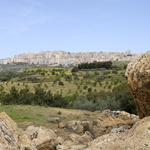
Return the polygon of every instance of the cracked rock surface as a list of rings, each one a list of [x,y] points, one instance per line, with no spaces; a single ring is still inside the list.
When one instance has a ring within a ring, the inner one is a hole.
[[[140,118],[143,118],[147,116],[150,116],[150,53],[146,53],[141,55],[131,62],[129,63],[125,74],[128,81],[128,85],[129,87],[135,102],[137,107],[138,114]]]

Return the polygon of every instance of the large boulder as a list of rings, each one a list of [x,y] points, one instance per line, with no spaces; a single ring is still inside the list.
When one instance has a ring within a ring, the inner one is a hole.
[[[138,57],[130,63],[129,63],[125,74],[128,81],[128,85],[129,87],[137,107],[138,114],[140,118],[143,118],[147,116],[150,116],[150,53],[145,53],[147,54],[143,54]]]
[[[6,115],[7,114],[3,112],[1,113],[0,114],[0,149],[9,149],[13,148],[14,149],[18,149],[19,147],[19,145],[17,143],[17,136],[18,138],[17,130],[17,126],[15,122],[10,118]]]
[[[45,127],[40,127],[30,126],[26,129],[25,134],[26,135],[27,135],[31,141],[35,145],[38,150],[55,150],[57,145],[58,145],[57,135],[52,130],[44,128]]]
[[[28,138],[28,137],[24,135],[23,137],[22,134],[23,131],[17,127],[17,125],[5,112],[1,112],[0,115],[0,150],[13,150],[11,149],[18,150],[26,150],[24,149],[31,150],[37,150],[36,148]]]
[[[68,139],[65,140],[62,145],[57,145],[57,150],[84,150],[87,146],[87,144],[93,140],[91,136],[90,132],[86,131],[88,132],[85,132],[85,134],[81,136],[77,134],[70,134],[68,138]]]

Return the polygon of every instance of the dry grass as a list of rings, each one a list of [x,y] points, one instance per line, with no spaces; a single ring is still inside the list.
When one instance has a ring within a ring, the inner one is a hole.
[[[56,123],[48,123],[46,120],[49,118],[58,117],[62,118],[62,121],[81,120],[95,120],[99,115],[99,113],[97,112],[92,112],[81,110],[66,109],[49,107],[36,106],[18,105],[8,105],[6,106],[0,106],[0,112],[5,112],[17,123],[18,127],[25,129],[29,126],[31,125],[38,126],[42,126],[53,130],[57,130],[58,131],[58,135],[63,135],[66,131],[63,130],[58,128]],[[61,115],[60,113],[61,111]]]

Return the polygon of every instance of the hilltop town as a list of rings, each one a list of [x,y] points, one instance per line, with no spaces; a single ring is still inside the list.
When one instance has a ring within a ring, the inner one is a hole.
[[[43,51],[36,54],[37,53],[28,52],[30,53],[25,53],[18,55],[16,55],[12,58],[1,59],[0,62],[0,64],[8,64],[20,62],[32,64],[44,64],[58,66],[60,65],[65,66],[75,65],[86,62],[90,63],[96,61],[130,61],[138,54],[133,54],[129,49],[128,51],[120,53],[121,52],[85,52],[73,53],[65,51]]]

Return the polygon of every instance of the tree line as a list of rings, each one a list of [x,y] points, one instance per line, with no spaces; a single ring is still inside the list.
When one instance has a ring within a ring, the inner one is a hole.
[[[82,63],[78,65],[78,69],[93,69],[102,68],[111,69],[112,67],[112,62],[111,61],[108,61],[104,62],[100,62],[86,63]]]
[[[41,86],[36,86],[34,92],[30,92],[28,87],[19,90],[14,86],[13,85],[8,93],[7,93],[2,90],[4,89],[1,89],[0,96],[0,103],[3,105],[14,105],[12,104],[20,105],[24,104],[25,105],[36,105],[47,106],[65,108],[71,108],[87,110],[92,111],[100,110],[101,111],[106,109],[117,110],[122,110],[126,111],[130,113],[135,113],[136,115],[136,108],[132,97],[127,87],[127,85],[125,81],[124,83],[122,83],[111,91],[99,91],[101,92],[93,91],[88,91],[88,93],[83,95],[83,94],[76,93],[72,95],[68,96],[64,96],[60,93],[52,94],[51,91],[47,91],[40,87]]]
[[[28,87],[27,87],[23,89],[17,90],[15,86],[12,86],[9,92],[10,93],[3,92],[3,90],[0,94],[0,100],[1,104],[6,105],[11,105],[15,104],[16,105],[20,104],[29,105],[36,105],[56,107],[61,107],[65,108],[67,105],[67,103],[65,99],[62,95],[63,94],[58,93],[56,94],[52,94],[51,91],[45,91],[43,88],[39,87],[35,87],[35,91],[34,92],[30,92]]]
[[[78,70],[87,69],[97,69],[101,68],[110,69],[113,67],[112,64],[112,62],[111,61],[108,61],[104,62],[97,62],[87,63],[89,62],[85,63],[78,64],[78,66],[74,67],[72,70],[72,72],[77,72]]]
[[[136,107],[133,99],[131,95],[131,94],[128,89],[127,84],[128,83],[124,82],[119,85],[120,86],[115,87],[112,91],[103,91],[103,90],[99,92],[90,92],[86,95],[84,95],[78,96],[77,100],[74,102],[73,107],[73,108],[78,109],[88,110],[91,111],[95,111],[97,110],[102,111],[106,109],[114,110],[118,110],[125,111],[131,113],[136,114]]]

